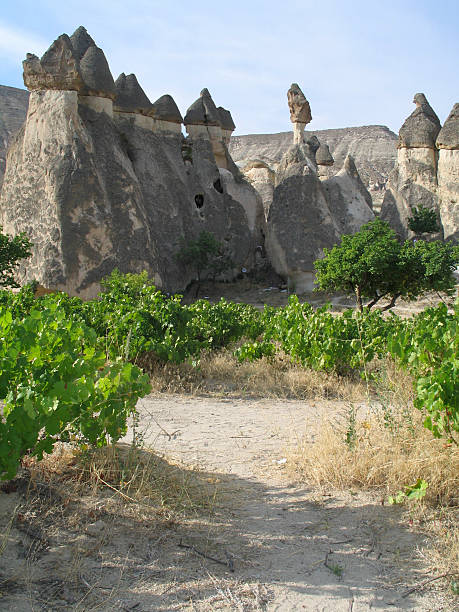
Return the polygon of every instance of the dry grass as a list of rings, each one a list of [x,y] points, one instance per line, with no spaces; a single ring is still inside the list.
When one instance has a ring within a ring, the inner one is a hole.
[[[295,478],[310,483],[319,489],[370,490],[381,493],[386,504],[389,495],[393,495],[422,478],[429,484],[423,502],[410,502],[406,504],[410,522],[426,530],[431,537],[433,548],[429,552],[429,564],[440,572],[459,572],[459,448],[441,439],[435,439],[423,425],[423,414],[412,405],[412,382],[406,374],[398,370],[389,362],[383,369],[384,375],[379,384],[379,401],[366,408],[357,408],[350,402],[346,413],[338,416],[333,422],[323,422],[316,431],[306,438],[291,452],[289,464]],[[376,369],[381,370],[381,363]]]
[[[32,488],[36,482],[46,483],[72,499],[94,499],[103,497],[104,512],[118,512],[127,516],[154,515],[155,519],[176,520],[180,517],[212,513],[216,501],[217,489],[216,484],[210,476],[203,472],[167,461],[151,451],[126,444],[117,444],[111,446],[83,451],[66,447],[62,447],[39,462],[32,460],[27,464]]]
[[[341,377],[335,374],[310,370],[292,362],[286,355],[278,354],[272,358],[263,358],[254,362],[239,363],[230,349],[206,353],[202,356],[199,367],[194,367],[189,364],[161,364],[145,355],[138,363],[150,373],[153,392],[220,396],[274,398],[303,399],[343,399],[351,401],[358,401],[366,391],[365,386],[359,378]]]

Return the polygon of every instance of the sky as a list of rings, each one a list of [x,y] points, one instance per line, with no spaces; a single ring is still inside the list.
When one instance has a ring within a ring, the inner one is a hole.
[[[55,39],[64,32],[70,35],[79,25],[84,25],[99,47],[103,48],[115,80],[121,72],[135,74],[152,102],[165,93],[172,94],[183,115],[204,87],[208,88],[216,104],[230,109],[237,127],[234,134],[271,133],[291,130],[286,94],[291,82],[297,82],[310,102],[313,120],[306,128],[314,130],[375,124],[386,125],[396,132],[414,108],[412,101],[414,93],[423,92],[443,123],[459,96],[459,0],[235,0],[224,2],[204,0],[100,0],[0,0],[0,84],[23,88],[21,63],[28,51],[41,56]]]

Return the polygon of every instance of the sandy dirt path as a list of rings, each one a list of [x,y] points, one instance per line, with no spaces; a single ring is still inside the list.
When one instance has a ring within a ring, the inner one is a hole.
[[[234,573],[199,555],[192,549],[186,549],[187,557],[198,560],[202,570],[226,581],[228,598],[207,608],[196,600],[194,609],[237,609],[295,610],[359,612],[369,610],[393,610],[434,611],[454,609],[431,592],[422,591],[403,598],[408,588],[426,578],[416,552],[427,545],[423,535],[411,532],[398,508],[383,506],[380,498],[351,494],[325,495],[291,483],[285,473],[285,450],[305,433],[310,423],[318,423],[322,417],[335,416],[345,405],[337,402],[306,403],[297,401],[190,398],[174,396],[146,398],[139,403],[140,426],[146,444],[191,466],[198,466],[220,478],[226,495],[220,514],[220,524],[211,528],[207,534],[197,533],[187,539],[188,545],[234,564]],[[244,584],[251,585],[250,599],[235,595],[231,603],[231,589]]]
[[[139,420],[136,430],[154,453],[139,451],[157,463],[154,473],[159,477],[170,469],[187,483],[192,482],[199,495],[216,484],[220,492],[212,502],[212,512],[200,510],[193,514],[162,514],[155,509],[142,515],[142,505],[132,504],[132,515],[122,511],[130,504],[115,488],[100,487],[91,493],[66,499],[66,494],[44,484],[19,484],[10,492],[0,491],[0,611],[16,612],[59,611],[86,612],[148,612],[233,610],[339,612],[353,612],[405,610],[420,612],[454,611],[455,607],[432,582],[431,588],[406,591],[428,579],[421,553],[429,544],[424,535],[413,531],[399,508],[382,504],[379,498],[350,492],[330,494],[292,483],[288,476],[288,448],[323,418],[334,418],[347,407],[339,402],[310,402],[153,395],[138,402]],[[132,430],[124,441],[132,440]]]

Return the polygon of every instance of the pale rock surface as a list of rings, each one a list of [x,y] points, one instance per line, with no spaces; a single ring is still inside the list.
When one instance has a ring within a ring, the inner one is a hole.
[[[275,172],[264,162],[260,160],[252,160],[241,168],[242,174],[257,191],[260,195],[262,199],[265,216],[267,218],[272,201],[275,185]]]
[[[36,280],[44,287],[64,290],[85,297],[93,297],[100,288],[99,281],[117,267],[123,272],[138,272],[145,270],[158,286],[168,291],[183,290],[193,279],[195,272],[180,265],[175,257],[180,248],[203,231],[211,232],[225,247],[237,270],[252,267],[262,235],[262,228],[257,225],[259,217],[263,222],[262,204],[253,188],[243,180],[222,142],[232,178],[240,183],[237,190],[250,214],[257,204],[256,220],[251,217],[251,230],[245,208],[226,191],[219,173],[210,139],[201,138],[188,142],[190,162],[183,156],[183,137],[180,131],[181,116],[171,96],[164,96],[154,104],[151,114],[144,99],[139,101],[140,87],[132,77],[124,109],[136,112],[117,112],[113,120],[100,101],[104,99],[112,105],[110,80],[97,47],[84,29],[79,28],[71,40],[64,35],[55,43],[45,60],[30,59],[28,74],[32,88],[43,78],[42,87],[49,80],[52,86],[46,90],[33,90],[25,123],[10,145],[4,182],[0,199],[0,222],[8,233],[26,232],[34,244],[32,256],[20,270],[18,281]],[[178,132],[156,132],[149,127],[155,113],[162,123],[177,126]],[[88,73],[97,78],[89,87]],[[86,57],[88,72],[80,69]],[[83,90],[78,80],[82,74],[85,78]],[[149,124],[139,124],[139,118]]]
[[[252,185],[246,181],[235,177],[230,171],[223,168],[219,168],[219,172],[223,188],[232,198],[240,203],[243,207],[247,216],[249,230],[254,234],[259,245],[263,245],[266,228],[266,223],[263,202],[260,195]]]
[[[437,137],[436,145],[439,149],[438,168],[438,187],[440,214],[445,239],[454,239],[459,241],[459,104],[456,103]]]
[[[202,139],[206,139],[210,140],[216,164],[220,168],[226,169],[236,174],[238,173],[237,169],[228,151],[227,144],[229,142],[231,134],[235,127],[230,112],[221,107],[217,108],[208,90],[205,87],[200,93],[200,97],[189,107],[184,118],[184,123],[188,134],[191,140]]]
[[[313,289],[314,282],[314,261],[322,256],[324,247],[331,247],[339,241],[339,228],[331,213],[324,188],[317,175],[315,165],[308,157],[309,147],[304,144],[292,146],[281,160],[276,177],[276,184],[267,222],[266,251],[276,272],[286,279],[291,287],[299,293]]]
[[[0,85],[0,190],[2,185],[6,162],[6,154],[9,143],[15,133],[19,130],[23,123],[27,112],[29,93],[24,90]]]
[[[375,216],[372,210],[372,202],[371,197],[361,180],[356,168],[352,156],[348,155],[346,159],[344,167],[336,175],[322,182],[329,204],[330,210],[341,234],[352,234],[358,231],[362,225],[374,219]]]
[[[438,152],[435,146],[435,140],[440,130],[440,122],[423,94],[416,94],[414,101],[416,105],[416,109],[407,119],[400,130],[396,164],[390,176],[381,210],[381,217],[389,223],[402,238],[408,237],[409,233],[407,222],[412,215],[413,208],[422,206],[439,212],[437,170]]]
[[[349,152],[353,156],[359,174],[365,186],[369,191],[372,197],[374,206],[379,206],[383,199],[389,174],[394,167],[397,154],[397,135],[384,126],[364,126],[359,127],[314,131],[306,131],[304,136],[316,135],[322,144],[327,144],[335,162],[332,167],[320,166],[320,177],[329,178],[341,170]],[[276,171],[282,157],[291,145],[292,141],[292,131],[275,134],[259,134],[236,136],[232,136],[229,148],[232,157],[239,167],[247,166],[251,160],[259,160],[265,163],[271,170]]]

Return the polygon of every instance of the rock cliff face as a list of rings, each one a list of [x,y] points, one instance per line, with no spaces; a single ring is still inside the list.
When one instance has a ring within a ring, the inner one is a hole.
[[[277,273],[284,277],[295,291],[300,292],[312,290],[314,285],[314,261],[323,255],[323,247],[331,247],[339,241],[340,230],[331,212],[324,188],[309,157],[309,148],[304,144],[294,145],[286,152],[281,161],[267,223],[266,247],[267,253]]]
[[[440,215],[445,239],[453,239],[459,242],[459,104],[456,103],[437,137],[436,145],[439,150],[438,167],[438,191],[440,203]]]
[[[339,241],[342,234],[355,232],[365,223],[374,218],[371,197],[361,180],[352,157],[348,155],[341,171],[333,178],[324,181],[319,178],[318,168],[333,165],[333,159],[327,146],[321,144],[315,135],[303,136],[302,129],[294,132],[293,143],[282,156],[274,175],[274,188],[267,218],[266,251],[276,272],[287,279],[288,283],[298,292],[311,291],[314,286],[314,262],[322,256],[324,248],[330,248]],[[298,117],[295,113],[304,110],[305,101],[298,93],[299,88],[295,83],[289,91],[288,97],[291,116]],[[254,169],[263,170],[261,161],[254,166],[247,165],[244,171],[255,181],[261,177],[254,175]],[[271,177],[265,173],[262,177],[271,185]],[[292,102],[292,88],[297,102],[296,107]],[[307,103],[308,117],[311,109]]]
[[[2,185],[6,162],[6,154],[9,142],[14,134],[19,130],[23,123],[27,112],[29,93],[24,90],[0,85],[0,190]]]
[[[138,272],[145,269],[160,287],[170,291],[182,290],[192,279],[194,273],[177,264],[176,254],[182,243],[197,237],[202,230],[211,232],[224,244],[236,267],[251,268],[262,231],[255,215],[249,219],[243,205],[230,195],[229,181],[222,181],[211,138],[184,139],[180,128],[181,116],[172,98],[166,94],[152,105],[133,75],[121,75],[115,85],[103,53],[82,27],[71,36],[61,35],[41,59],[29,54],[24,63],[25,81],[32,90],[25,123],[10,145],[0,201],[0,222],[8,233],[26,232],[34,243],[33,256],[21,270],[20,281],[35,279],[43,285],[87,297],[94,296],[99,289],[99,281],[115,267],[124,272]],[[242,179],[234,167],[238,184],[237,197],[262,204],[254,189]],[[225,130],[230,125],[226,114]]]
[[[400,130],[397,155],[397,162],[389,178],[388,185],[381,211],[382,218],[388,221],[401,237],[407,237],[409,233],[407,222],[415,207],[422,206],[436,211],[441,222],[441,230],[440,237],[457,239],[459,235],[459,216],[458,207],[459,189],[458,185],[459,173],[459,105],[455,105],[442,129],[438,118],[423,94],[416,94],[413,101],[416,105],[416,109],[405,121]]]
[[[361,179],[371,195],[375,206],[381,205],[383,199],[388,177],[394,166],[397,153],[397,136],[385,126],[364,126],[358,127],[304,132],[306,138],[314,134],[319,139],[320,143],[328,146],[335,163],[331,167],[321,166],[320,171],[321,177],[329,178],[340,171],[348,154],[352,155]],[[283,132],[276,134],[257,134],[232,137],[229,148],[232,158],[242,168],[249,164],[251,160],[259,160],[275,171],[283,155],[292,144],[292,132]]]
[[[338,227],[340,235],[356,233],[362,225],[374,219],[374,214],[372,210],[372,202],[371,197],[364,185],[357,170],[352,156],[348,154],[343,167],[338,174],[327,180],[323,181],[323,185],[331,213]]]

